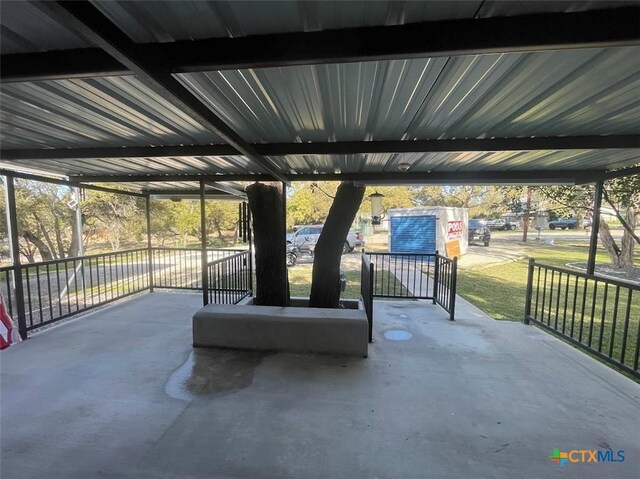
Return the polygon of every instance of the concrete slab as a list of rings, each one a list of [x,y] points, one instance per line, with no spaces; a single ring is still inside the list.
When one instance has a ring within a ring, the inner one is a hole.
[[[153,293],[119,304],[44,333],[1,353],[2,478],[306,478],[511,478],[515,477],[636,478],[640,453],[640,386],[535,327],[493,320],[459,299],[457,322],[448,322],[443,311],[427,302],[376,302],[375,340],[368,359],[349,359],[315,355],[280,354],[191,349],[191,317],[200,305],[200,295]],[[625,450],[624,463],[551,464],[552,449],[604,449]]]

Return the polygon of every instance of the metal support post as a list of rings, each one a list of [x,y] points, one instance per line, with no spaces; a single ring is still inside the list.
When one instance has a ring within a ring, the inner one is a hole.
[[[150,195],[147,195],[145,199],[146,205],[146,214],[147,236],[147,250],[148,260],[149,282],[149,286],[150,292],[154,292],[154,285],[153,272],[154,266],[152,245],[151,238],[151,206]]]
[[[200,223],[201,231],[201,259],[202,279],[202,283],[203,305],[207,305],[209,301],[209,297],[208,292],[209,288],[208,281],[208,271],[207,273],[208,266],[207,245],[206,222],[205,197],[205,181],[200,179],[200,213],[201,219]]]
[[[587,263],[587,274],[593,275],[595,271],[595,266],[597,251],[600,216],[604,185],[603,179],[596,182],[594,202],[594,208],[592,220],[588,262]]]
[[[8,231],[11,248],[11,254],[13,263],[14,281],[15,296],[18,319],[18,325],[19,333],[22,339],[27,339],[27,330],[22,275],[22,271],[20,263],[20,255],[15,192],[14,177],[10,175],[6,175],[6,193],[8,216]]]

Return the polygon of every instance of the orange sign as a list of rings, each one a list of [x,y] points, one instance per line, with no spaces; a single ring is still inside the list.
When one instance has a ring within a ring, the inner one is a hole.
[[[446,242],[445,245],[446,249],[446,253],[449,258],[453,258],[456,257],[460,258],[461,256],[460,241],[458,240],[453,240],[455,241]]]

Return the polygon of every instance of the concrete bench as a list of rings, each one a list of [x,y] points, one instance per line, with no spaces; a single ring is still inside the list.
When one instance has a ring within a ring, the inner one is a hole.
[[[205,306],[193,316],[193,347],[215,347],[292,352],[311,352],[366,357],[368,345],[368,323],[364,311],[357,309],[334,309],[241,305],[218,305],[214,304]]]

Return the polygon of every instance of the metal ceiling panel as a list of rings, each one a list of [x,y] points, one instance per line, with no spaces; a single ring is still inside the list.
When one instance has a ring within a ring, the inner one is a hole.
[[[520,54],[503,54],[417,60],[368,62],[364,63],[241,70],[177,75],[181,82],[227,121],[245,138],[252,142],[325,141],[507,137],[630,134],[640,133],[640,47]]]
[[[2,106],[0,113],[0,139],[5,149],[18,148],[52,148],[105,146],[164,145],[203,143],[222,143],[219,138],[151,91],[133,76],[81,80],[66,80],[5,84],[0,87],[0,99]]]
[[[257,174],[265,173],[243,156],[225,156],[223,157],[196,157],[162,158],[85,159],[43,160],[27,160],[16,162],[0,161],[0,166],[9,169],[13,169],[17,167],[31,169],[66,176],[97,175],[113,175],[194,174]]]
[[[52,14],[52,2],[14,1],[1,1],[0,6],[0,52],[4,54],[80,48],[91,46],[88,42],[59,22]]]
[[[326,65],[225,71],[176,75],[180,81],[212,109],[221,116],[244,138],[251,142],[326,141],[401,139],[447,62],[446,57],[422,60],[387,61]]]
[[[132,40],[140,43],[161,42],[218,37],[234,37],[275,33],[302,32],[383,25],[390,25],[447,19],[473,18],[482,2],[478,0],[452,2],[448,1],[411,2],[376,1],[372,2],[352,1],[188,1],[173,2],[157,1],[142,1],[138,2],[103,0],[92,2],[113,22],[129,35]]]

